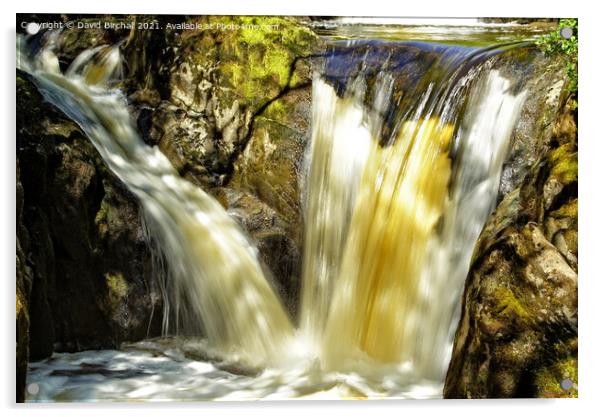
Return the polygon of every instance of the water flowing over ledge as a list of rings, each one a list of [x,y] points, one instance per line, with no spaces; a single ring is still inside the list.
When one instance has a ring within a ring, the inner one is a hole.
[[[245,399],[313,396],[357,398],[423,398],[440,396],[458,316],[459,299],[476,240],[495,204],[511,133],[527,92],[492,66],[491,61],[502,49],[463,47],[416,43],[335,43],[314,75],[312,105],[312,138],[307,150],[304,211],[305,233],[302,298],[299,329],[295,329],[258,258],[257,250],[233,218],[208,194],[182,179],[159,150],[143,143],[130,119],[126,101],[113,84],[120,65],[118,46],[84,51],[63,75],[50,47],[29,61],[24,50],[20,67],[31,74],[44,96],[80,125],[110,168],[141,201],[149,234],[169,272],[162,281],[167,298],[163,331],[196,338],[141,342],[118,351],[57,354],[50,360],[32,365],[28,380],[41,386],[40,395],[30,400],[173,399]],[[416,60],[427,64],[416,68]]]
[[[370,63],[383,62],[370,57],[381,52],[381,45],[354,43],[352,47],[365,47],[355,62],[343,46],[342,58],[334,51],[325,64],[327,72],[314,81],[314,132],[310,149],[304,261],[304,285],[301,328],[310,340],[326,369],[353,370],[379,366],[374,363],[402,363],[416,380],[442,381],[449,361],[458,314],[457,307],[473,248],[484,224],[495,205],[503,162],[506,156],[511,132],[527,92],[510,93],[511,82],[481,63],[483,59],[470,48],[442,48],[443,52],[423,74],[413,74],[430,82],[401,92],[416,100],[405,110],[391,99],[400,92],[393,81],[406,76],[404,45],[388,50],[388,69],[373,70]],[[342,77],[346,84],[338,86],[343,95],[342,100],[322,78],[341,79],[340,68],[348,74]],[[366,102],[366,88],[371,81],[373,102]],[[356,70],[355,65],[360,68],[355,78],[348,76]]]

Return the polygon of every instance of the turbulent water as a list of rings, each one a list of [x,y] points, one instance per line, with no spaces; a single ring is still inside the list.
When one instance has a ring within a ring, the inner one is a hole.
[[[118,46],[84,51],[63,74],[52,51],[52,41],[34,56],[20,38],[19,68],[31,74],[43,96],[79,124],[109,167],[140,200],[150,236],[169,272],[162,281],[167,300],[164,315],[164,333],[186,335],[124,346],[122,350],[60,354],[31,366],[27,382],[38,387],[28,400],[213,399],[248,399],[295,397],[326,398],[427,398],[440,396],[458,315],[459,300],[475,242],[495,203],[510,136],[527,91],[517,91],[512,81],[491,67],[490,60],[502,49],[462,47],[414,43],[335,42],[313,81],[312,139],[307,149],[304,210],[305,232],[300,326],[296,330],[261,267],[256,249],[233,218],[208,194],[181,178],[160,150],[143,144],[131,120],[126,100],[115,84],[121,63]],[[424,65],[416,66],[416,55]]]

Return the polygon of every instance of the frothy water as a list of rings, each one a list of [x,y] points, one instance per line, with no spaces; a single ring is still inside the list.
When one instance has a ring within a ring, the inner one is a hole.
[[[212,196],[181,178],[159,149],[143,144],[131,120],[126,100],[115,84],[122,64],[118,46],[97,48],[83,52],[62,74],[51,42],[33,57],[20,38],[18,65],[32,76],[43,96],[79,124],[109,167],[139,199],[150,235],[169,271],[161,280],[165,294],[164,333],[184,335],[125,345],[119,350],[55,353],[50,359],[31,364],[27,384],[37,384],[38,392],[29,395],[28,401],[161,400],[320,398],[440,398],[458,316],[459,299],[477,238],[494,206],[511,133],[527,92],[513,92],[512,82],[488,65],[487,55],[475,48],[429,47],[429,54],[438,56],[412,89],[401,90],[394,82],[404,75],[405,63],[370,75],[370,44],[364,54],[360,71],[337,78],[337,54],[327,59],[322,72],[316,72],[313,84],[312,138],[307,150],[304,210],[305,233],[300,327],[296,330],[258,262],[258,251],[237,223]]]
[[[361,399],[372,398],[425,399],[440,396],[442,384],[413,382],[408,371],[400,367],[386,370],[373,369],[368,373],[352,373],[324,372],[316,362],[308,359],[292,364],[289,368],[254,369],[239,363],[220,360],[219,356],[208,359],[202,359],[212,355],[208,348],[197,340],[167,339],[147,341],[125,346],[120,350],[87,351],[67,354],[55,353],[50,359],[31,364],[27,383],[36,385],[38,392],[34,395],[28,394],[28,401],[104,401],[149,400],[157,401],[176,400],[190,401],[207,400],[237,401],[242,400],[319,399]]]

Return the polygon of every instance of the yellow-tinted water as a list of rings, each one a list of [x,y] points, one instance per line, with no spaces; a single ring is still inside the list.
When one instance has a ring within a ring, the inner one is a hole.
[[[351,221],[344,254],[326,330],[325,357],[329,367],[341,366],[341,361],[346,359],[341,350],[352,351],[357,349],[382,362],[398,362],[408,358],[404,351],[412,352],[413,344],[417,337],[412,319],[417,302],[418,279],[426,258],[426,246],[444,209],[452,163],[446,154],[454,128],[434,118],[425,121],[405,122],[394,144],[388,147],[381,147],[376,141],[372,141],[367,163],[360,182],[358,198]]]

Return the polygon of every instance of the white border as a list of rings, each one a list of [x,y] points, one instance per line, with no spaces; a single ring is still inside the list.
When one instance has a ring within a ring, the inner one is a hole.
[[[600,267],[595,261],[601,258],[599,241],[602,236],[599,219],[602,212],[598,179],[602,179],[602,137],[599,126],[601,102],[599,73],[602,68],[598,41],[602,38],[602,15],[591,6],[594,2],[559,1],[529,2],[525,0],[481,1],[467,2],[434,0],[414,1],[390,0],[368,0],[361,3],[352,3],[348,0],[333,1],[317,0],[187,1],[165,1],[152,3],[148,0],[105,0],[101,2],[76,0],[28,1],[3,0],[3,17],[2,65],[3,97],[1,101],[3,126],[1,175],[2,193],[1,215],[3,304],[4,308],[2,355],[4,361],[1,383],[2,404],[9,414],[16,413],[27,415],[37,412],[79,417],[83,412],[92,416],[129,415],[133,412],[142,412],[149,416],[163,416],[167,413],[196,416],[200,413],[218,415],[305,416],[325,413],[349,416],[417,414],[421,415],[472,416],[489,417],[528,413],[545,416],[574,416],[592,414],[602,397],[600,358],[602,354],[598,321],[602,295]],[[247,14],[365,16],[448,17],[578,17],[580,30],[579,131],[581,149],[579,165],[581,191],[579,245],[581,249],[579,267],[580,271],[579,400],[390,401],[380,402],[302,402],[238,403],[168,403],[124,404],[14,405],[15,379],[14,336],[15,188],[15,85],[14,81],[15,39],[15,12],[32,13],[84,13]]]

